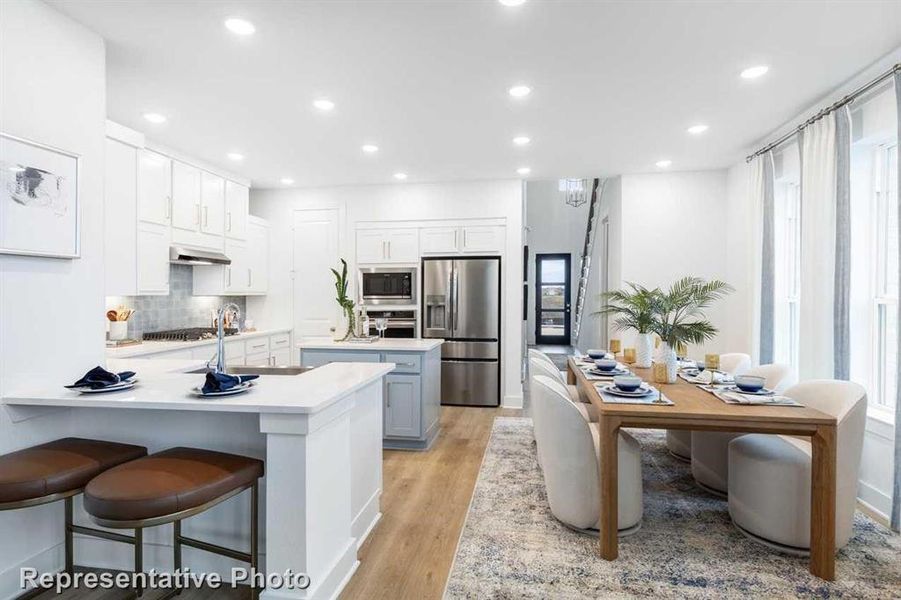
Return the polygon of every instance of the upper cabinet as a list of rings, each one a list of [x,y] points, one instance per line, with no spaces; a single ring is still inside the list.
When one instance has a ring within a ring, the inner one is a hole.
[[[172,161],[171,165],[172,193],[172,213],[171,223],[173,230],[180,230],[191,233],[198,231],[200,222],[201,188],[201,171],[197,168],[178,161]]]
[[[172,236],[173,242],[211,250],[222,251],[224,244],[225,221],[226,217],[225,182],[224,178],[177,160],[172,160]]]
[[[269,227],[265,220],[250,216],[247,225],[249,274],[248,291],[252,294],[266,294],[268,290],[269,261]]]
[[[505,241],[505,227],[501,225],[463,225],[465,226],[429,227],[420,229],[420,243],[423,255],[454,254],[468,253],[477,254],[499,254],[503,253]]]
[[[419,229],[411,228],[402,229],[365,229],[357,231],[357,264],[380,263],[416,263],[419,259]]]
[[[269,227],[265,220],[250,216],[247,221],[247,240],[225,239],[224,252],[231,261],[230,265],[193,266],[193,294],[199,296],[224,295],[265,295],[268,291],[269,243]]]
[[[171,222],[172,172],[172,160],[163,155],[146,149],[140,149],[138,153],[138,217],[140,221],[168,226]]]
[[[225,188],[225,236],[232,239],[243,240],[247,238],[247,225],[249,210],[249,188],[231,181],[226,181]]]
[[[201,231],[206,234],[218,236],[224,235],[225,229],[225,180],[221,177],[204,171],[201,176]]]
[[[420,243],[423,255],[444,254],[451,254],[459,252],[460,248],[459,242],[460,232],[460,227],[429,227],[420,229]]]

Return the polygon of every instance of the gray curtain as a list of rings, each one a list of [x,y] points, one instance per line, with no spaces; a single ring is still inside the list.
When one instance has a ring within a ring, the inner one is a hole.
[[[891,516],[891,526],[894,531],[901,532],[901,385],[896,385],[896,392],[894,454],[894,469],[893,500]],[[895,71],[894,78],[897,110],[898,138],[901,143],[901,72]],[[901,352],[897,352],[898,362],[896,368],[896,374],[901,373]],[[899,303],[899,334],[901,334],[901,301]],[[901,190],[901,164],[899,165],[898,173],[899,181],[899,190]],[[901,152],[897,153],[899,163],[901,163]],[[897,198],[901,205],[901,192]],[[901,228],[899,228],[899,236],[901,236]],[[901,260],[899,260],[899,268],[901,268]],[[901,209],[898,214],[901,215]]]
[[[774,177],[773,154],[770,150],[760,157],[763,162],[763,192],[761,290],[760,319],[760,341],[759,360],[760,364],[771,364],[774,359],[774,324],[775,284],[774,225],[775,221],[774,208]]]
[[[833,348],[834,378],[840,380],[848,380],[850,376],[850,307],[851,231],[850,189],[850,115],[847,107],[842,107],[836,113],[836,225],[834,279],[834,296],[833,311],[834,315]]]

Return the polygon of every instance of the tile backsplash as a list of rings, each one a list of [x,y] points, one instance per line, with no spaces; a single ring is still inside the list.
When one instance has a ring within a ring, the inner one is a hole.
[[[151,332],[190,327],[211,327],[211,312],[229,302],[235,303],[241,310],[242,322],[246,311],[246,298],[227,296],[193,296],[193,275],[191,266],[172,264],[170,268],[170,292],[168,296],[106,297],[107,310],[123,305],[136,311],[128,321],[128,338],[141,339],[144,332]]]

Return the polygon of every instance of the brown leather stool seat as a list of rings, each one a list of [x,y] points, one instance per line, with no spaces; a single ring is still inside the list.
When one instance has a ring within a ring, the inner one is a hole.
[[[85,488],[84,507],[99,523],[114,521],[125,522],[169,517],[203,506],[232,492],[238,492],[252,485],[263,475],[264,463],[254,458],[194,448],[177,447],[154,454],[108,470],[93,479]]]
[[[80,438],[65,438],[0,456],[0,506],[40,499],[53,500],[56,495],[69,493],[73,495],[79,491],[93,478],[105,470],[147,455],[147,448],[135,445]]]

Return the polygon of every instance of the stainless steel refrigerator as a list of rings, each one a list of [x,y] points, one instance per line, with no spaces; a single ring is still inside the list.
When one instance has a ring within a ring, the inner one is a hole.
[[[500,333],[501,313],[500,292],[501,278],[500,257],[489,258],[423,258],[422,263],[422,337],[427,338],[443,338],[442,355],[441,404],[479,406],[500,406]]]

